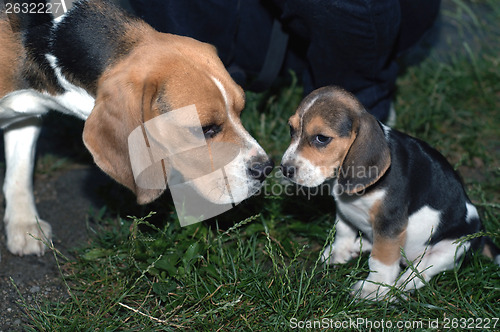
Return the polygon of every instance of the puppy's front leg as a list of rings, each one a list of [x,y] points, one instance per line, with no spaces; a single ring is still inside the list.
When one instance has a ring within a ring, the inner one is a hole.
[[[347,262],[351,259],[356,257],[359,255],[361,243],[356,230],[351,226],[345,222],[337,215],[337,222],[335,226],[335,239],[333,244],[326,247],[322,257],[322,262],[329,264],[342,264]],[[371,250],[371,245],[368,241],[364,241],[362,251]]]
[[[6,202],[5,216],[4,218],[7,236],[7,246],[10,252],[17,255],[34,254],[40,255],[44,253],[45,245],[40,241],[34,238],[51,239],[51,225],[39,219],[34,200],[32,182],[36,143],[40,130],[40,119],[32,117],[11,125],[5,129],[4,133],[6,164],[6,174],[3,189]]]
[[[357,282],[353,288],[355,295],[361,298],[370,299],[382,298],[389,290],[390,286],[394,285],[400,271],[401,248],[403,248],[406,240],[406,230],[393,237],[379,234],[379,232],[374,231],[374,238],[373,247],[369,261],[370,272],[366,280]]]

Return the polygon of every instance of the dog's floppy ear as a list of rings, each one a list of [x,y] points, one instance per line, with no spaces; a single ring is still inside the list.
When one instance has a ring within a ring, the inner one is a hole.
[[[385,174],[391,163],[390,149],[384,133],[378,121],[370,114],[363,109],[359,116],[354,120],[353,127],[353,131],[354,139],[342,163],[338,176],[338,183],[346,193],[353,194],[363,190],[377,181]]]
[[[128,137],[132,131],[154,116],[151,108],[156,92],[156,83],[148,80],[144,73],[132,73],[125,65],[111,70],[103,75],[99,81],[95,105],[84,126],[83,139],[86,146],[93,156],[95,163],[106,173],[119,183],[127,187],[135,193],[139,204],[146,204],[156,199],[163,193],[164,189],[145,189],[137,186],[133,173],[129,154]]]

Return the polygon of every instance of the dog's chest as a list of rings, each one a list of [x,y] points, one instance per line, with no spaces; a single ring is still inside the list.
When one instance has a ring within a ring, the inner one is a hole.
[[[372,215],[380,204],[386,194],[385,190],[381,189],[364,195],[350,195],[333,193],[336,202],[337,214],[344,220],[357,228],[364,233],[365,236],[372,238],[372,230],[371,217]]]

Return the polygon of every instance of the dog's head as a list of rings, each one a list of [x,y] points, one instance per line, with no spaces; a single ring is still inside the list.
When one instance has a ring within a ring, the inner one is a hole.
[[[146,149],[160,148],[163,142],[167,148],[182,146],[188,140],[193,139],[195,130],[199,129],[205,144],[179,157],[167,156],[159,162],[161,175],[168,181],[170,176],[180,177],[186,181],[193,180],[196,191],[211,202],[223,204],[241,201],[257,188],[272,169],[272,162],[260,146],[243,127],[240,120],[240,114],[244,107],[244,92],[230,77],[217,55],[214,47],[190,38],[155,32],[145,35],[143,40],[126,56],[116,62],[101,77],[98,83],[95,107],[86,122],[83,135],[85,144],[92,154],[98,166],[116,180],[129,188],[136,194],[139,203],[148,203],[157,198],[165,189],[160,186],[142,186],[136,180],[131,159],[140,162],[151,157],[156,162],[155,157],[136,150],[137,156],[130,155],[135,151],[129,144],[130,135],[134,131],[144,138]],[[157,121],[153,127],[148,127],[157,117],[175,112],[176,125],[168,127],[172,123]],[[225,166],[223,176],[213,177],[203,175]],[[183,117],[183,110],[188,110],[190,105],[195,107],[197,117],[187,111]],[[153,173],[144,175],[158,180]],[[148,179],[142,179],[140,183],[148,183]]]
[[[359,101],[351,94],[337,87],[324,87],[314,91],[303,100],[295,113],[289,120],[290,132],[292,140],[282,159],[281,166],[283,174],[295,183],[309,187],[317,186],[329,179],[337,177],[338,181],[344,192],[352,194],[360,191],[371,185],[381,178],[390,166],[391,161],[389,147],[382,128],[378,121],[366,111]]]

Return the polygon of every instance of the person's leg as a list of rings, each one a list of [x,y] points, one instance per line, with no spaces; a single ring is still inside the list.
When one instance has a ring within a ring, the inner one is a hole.
[[[191,37],[200,41],[209,43],[216,46],[219,56],[230,72],[241,71],[243,77],[235,80],[244,85],[246,77],[258,74],[266,56],[273,20],[272,6],[258,0],[231,1],[223,0],[194,0],[186,1],[164,0],[137,0],[132,2],[132,5],[139,16],[159,31]]]
[[[355,94],[372,114],[383,120],[387,117],[398,71],[398,67],[395,61],[395,48],[400,25],[400,8],[398,0],[375,1],[360,0],[342,1],[316,1],[291,0],[284,3],[284,21],[292,22],[296,26],[301,26],[296,23],[301,21],[310,43],[307,52],[307,61],[310,69],[305,73],[304,81],[306,93],[313,89],[328,85],[339,85]]]

